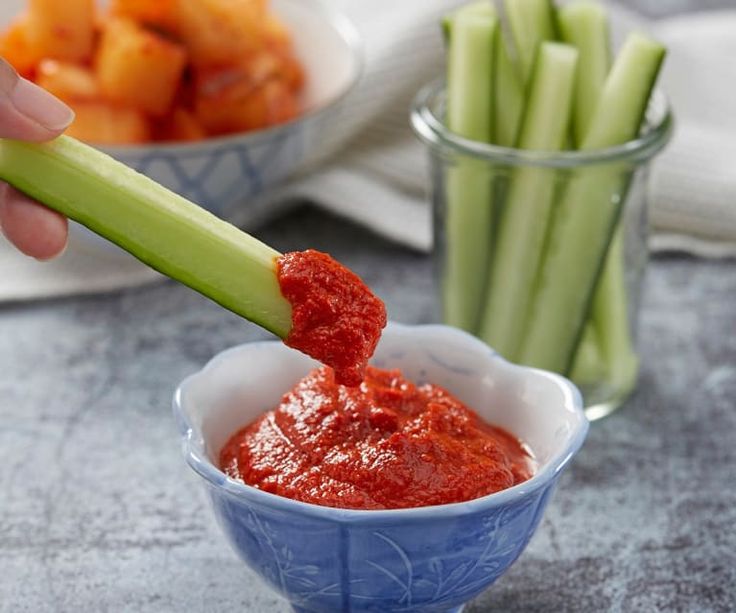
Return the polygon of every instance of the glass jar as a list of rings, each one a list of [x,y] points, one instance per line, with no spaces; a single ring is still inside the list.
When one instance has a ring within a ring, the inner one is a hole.
[[[474,333],[512,361],[550,370],[570,377],[582,391],[589,419],[601,418],[619,407],[635,389],[639,366],[636,335],[641,289],[647,258],[648,173],[651,160],[667,143],[674,124],[665,96],[659,90],[653,95],[640,137],[623,145],[600,150],[549,152],[512,149],[468,140],[448,131],[443,122],[445,102],[444,83],[436,82],[418,92],[410,117],[417,136],[428,145],[431,168],[431,191],[435,217],[435,248],[443,321]]]

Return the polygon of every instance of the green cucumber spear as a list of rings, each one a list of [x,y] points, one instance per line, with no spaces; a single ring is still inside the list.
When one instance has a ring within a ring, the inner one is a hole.
[[[539,281],[519,359],[526,364],[559,372],[567,372],[571,365],[592,296],[621,208],[620,190],[627,168],[621,163],[582,169],[573,176],[557,206],[557,211],[551,228],[548,250],[540,272]],[[580,149],[595,150],[628,142],[638,134],[665,52],[663,45],[638,34],[631,34],[625,42],[608,76]]]
[[[622,222],[619,223],[607,255],[605,264],[595,292],[584,339],[598,344],[598,354],[603,361],[608,382],[614,390],[627,391],[634,385],[638,364],[638,359],[634,350],[629,321],[625,272]],[[581,144],[598,100],[611,64],[608,17],[602,4],[588,0],[578,0],[558,9],[558,24],[563,40],[579,49],[580,61],[577,85],[573,129],[577,147]],[[578,351],[571,375],[579,384],[578,370],[587,356],[594,355],[591,351]],[[623,185],[631,181],[629,177],[621,181]]]
[[[493,234],[494,212],[491,177],[481,162],[470,159],[461,159],[447,171],[445,226],[446,256],[443,263],[442,280],[444,319],[447,323],[474,332],[484,297],[486,272]],[[458,10],[447,17],[443,25],[448,44],[448,81],[447,124],[449,129],[463,137],[482,142],[490,142],[492,136],[493,56],[499,25],[495,12],[488,3],[474,3]]]
[[[500,221],[496,250],[491,262],[487,301],[482,312],[479,336],[510,360],[515,360],[523,335],[526,322],[525,315],[529,307],[544,249],[547,228],[553,213],[553,205],[557,184],[555,170],[536,167],[514,168]],[[574,47],[557,42],[542,42],[538,47],[537,56],[529,83],[529,97],[521,124],[517,146],[521,149],[555,151],[561,150],[569,132],[578,52]]]
[[[285,338],[291,329],[291,305],[281,294],[277,276],[277,251],[107,155],[70,137],[62,136],[48,143],[36,144],[0,139],[0,178],[30,196],[113,242],[156,270],[187,285],[230,310]]]

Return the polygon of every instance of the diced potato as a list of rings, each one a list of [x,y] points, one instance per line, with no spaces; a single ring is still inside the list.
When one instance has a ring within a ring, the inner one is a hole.
[[[148,142],[151,137],[150,128],[146,118],[140,111],[119,107],[115,107],[103,102],[79,102],[72,105],[77,116],[71,126],[67,129],[66,134],[92,144],[139,144]]]
[[[240,83],[224,88],[218,93],[211,95],[203,95],[198,98],[196,106],[196,113],[199,120],[208,132],[215,134],[255,130],[287,121],[297,115],[299,111],[298,99],[285,81],[280,79],[272,79],[256,87],[245,87]]]
[[[125,17],[154,28],[171,33],[176,33],[178,28],[179,0],[111,0],[110,5],[110,15],[118,17]]]
[[[28,0],[28,38],[35,51],[42,57],[78,62],[84,61],[90,58],[93,49],[95,17],[95,0]]]
[[[155,133],[156,139],[162,141],[183,141],[183,142],[200,140],[207,137],[206,132],[193,113],[185,108],[177,107],[170,114],[166,119],[156,126]]]
[[[102,34],[96,64],[97,76],[103,96],[111,101],[135,108],[155,116],[162,116],[171,108],[186,62],[186,53],[183,47],[141,27],[134,22],[126,19],[114,19],[109,21]]]
[[[79,65],[52,60],[42,60],[37,67],[36,83],[62,100],[69,102],[99,98],[99,88],[93,72],[87,68]]]
[[[189,50],[193,63],[198,66],[227,65],[262,46],[264,42],[263,24],[264,20],[264,2],[260,0],[180,0],[179,23],[180,35]]]
[[[24,15],[15,19],[10,25],[4,33],[0,34],[0,56],[7,60],[15,68],[17,72],[26,77],[30,77],[38,62],[39,57],[34,48],[30,45],[27,32],[27,17]]]

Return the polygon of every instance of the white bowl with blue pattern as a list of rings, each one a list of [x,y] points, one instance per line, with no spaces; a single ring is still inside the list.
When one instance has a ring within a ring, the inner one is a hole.
[[[342,136],[339,117],[350,109],[347,95],[358,81],[362,70],[362,45],[355,29],[345,17],[329,9],[320,0],[271,0],[270,6],[291,31],[296,54],[304,66],[307,78],[303,98],[305,112],[295,120],[268,129],[180,144],[158,144],[99,147],[111,155],[221,217],[230,218],[266,189],[276,185],[332,152]],[[25,9],[27,0],[4,0],[0,5],[0,27],[4,26]]]
[[[267,129],[179,144],[158,144],[99,147],[114,157],[221,217],[228,219],[235,217],[241,222],[248,220],[248,208],[257,196],[331,153],[340,137],[340,117],[346,110],[346,97],[358,81],[362,68],[362,46],[356,30],[345,17],[330,10],[317,0],[272,0],[270,6],[291,31],[296,55],[303,64],[307,76],[303,95],[304,113],[293,120]]]
[[[388,324],[371,363],[383,368],[400,368],[407,377],[418,382],[432,382],[446,388],[488,421],[517,435],[530,446],[540,466],[532,479],[506,490],[467,502],[410,509],[367,511],[328,508],[276,496],[230,479],[217,466],[218,453],[231,434],[278,404],[281,396],[317,364],[313,360],[275,341],[242,345],[219,354],[202,370],[185,380],[174,395],[174,411],[182,434],[185,459],[206,483],[218,523],[237,554],[299,612],[456,612],[500,577],[522,552],[536,528],[560,475],[583,443],[588,427],[579,393],[569,381],[555,374],[510,364],[477,339],[457,329],[439,325],[411,326]]]

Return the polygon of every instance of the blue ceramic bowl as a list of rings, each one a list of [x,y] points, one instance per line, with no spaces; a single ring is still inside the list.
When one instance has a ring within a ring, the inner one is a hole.
[[[216,467],[217,454],[230,434],[277,404],[281,396],[316,363],[276,341],[237,346],[217,356],[201,371],[185,380],[175,394],[174,411],[182,433],[185,458],[206,484],[218,522],[231,545],[246,564],[289,601],[296,611],[325,612],[455,612],[499,578],[523,551],[536,528],[562,471],[583,443],[588,427],[578,392],[567,380],[551,373],[511,365],[478,340],[458,330],[443,326],[404,326],[391,323],[385,332],[372,363],[380,367],[397,367],[416,382],[430,381],[445,387],[489,421],[514,433],[530,446],[540,466],[536,476],[518,486],[468,502],[411,509],[376,511],[345,510],[317,506],[276,496],[232,480]]]

